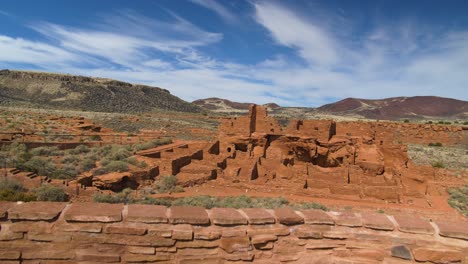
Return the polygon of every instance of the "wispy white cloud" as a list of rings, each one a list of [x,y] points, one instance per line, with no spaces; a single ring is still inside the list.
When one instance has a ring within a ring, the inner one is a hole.
[[[316,25],[309,23],[298,15],[289,10],[271,2],[260,2],[255,4],[256,14],[255,19],[270,32],[275,41],[282,45],[297,49],[301,56],[311,64],[320,65],[329,65],[337,62],[337,54],[334,41],[330,38],[326,32]]]
[[[219,3],[215,0],[190,0],[190,1],[213,11],[221,17],[222,19],[228,23],[233,24],[238,22],[236,15],[234,15],[231,11],[221,4]]]
[[[0,63],[22,63],[53,71],[112,78],[167,88],[174,94],[187,100],[217,96],[237,101],[262,103],[275,102],[285,106],[299,105],[306,106],[317,106],[329,102],[329,98],[361,97],[366,98],[378,98],[396,96],[427,95],[437,95],[467,100],[466,85],[468,81],[468,32],[435,30],[410,21],[392,24],[375,24],[372,31],[350,40],[348,34],[342,32],[342,28],[349,30],[353,25],[325,25],[314,20],[307,19],[301,14],[285,6],[269,2],[253,3],[255,21],[270,33],[266,38],[276,45],[288,47],[257,63],[247,64],[214,58],[201,51],[203,47],[219,44],[223,34],[205,31],[173,13],[171,21],[155,20],[127,10],[104,18],[88,27],[75,27],[46,23],[38,23],[32,27],[45,37],[43,41],[37,41],[0,35]],[[291,50],[295,51],[300,60],[291,54]]]

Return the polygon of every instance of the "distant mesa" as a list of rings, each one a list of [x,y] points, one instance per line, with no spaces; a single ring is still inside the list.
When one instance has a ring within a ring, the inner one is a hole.
[[[229,113],[247,113],[249,110],[249,106],[253,103],[242,103],[230,101],[230,100],[213,97],[211,98],[201,99],[193,101],[192,103],[203,108],[214,112]],[[263,105],[270,110],[276,109],[281,107],[277,103],[268,103]]]
[[[342,115],[357,115],[372,119],[387,119],[391,120],[405,118],[464,118],[468,117],[468,102],[454,99],[432,96],[416,96],[414,97],[398,97],[374,100],[367,99],[349,98],[333,103],[324,105],[318,108],[317,111],[331,114]]]

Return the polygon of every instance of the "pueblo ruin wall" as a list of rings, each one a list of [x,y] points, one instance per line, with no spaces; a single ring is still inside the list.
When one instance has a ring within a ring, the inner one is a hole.
[[[286,208],[272,210],[258,209],[236,209],[216,208],[208,210],[198,207],[167,207],[152,205],[129,205],[117,204],[32,202],[23,204],[9,203],[0,203],[0,263],[245,263],[386,263],[468,263],[468,225],[466,221],[450,222],[421,218],[416,215],[390,215],[371,213],[342,213],[313,210],[296,211]]]

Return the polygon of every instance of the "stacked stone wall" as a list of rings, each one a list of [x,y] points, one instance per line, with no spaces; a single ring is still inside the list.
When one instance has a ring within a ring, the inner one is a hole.
[[[466,219],[460,219],[455,222],[440,221],[422,218],[416,215],[390,215],[374,213],[330,212],[315,210],[296,211],[286,208],[272,210],[215,208],[208,210],[198,207],[177,207],[167,208],[162,206],[84,203],[72,203],[33,202],[24,204],[0,203],[0,263],[357,263],[468,263],[468,225]]]

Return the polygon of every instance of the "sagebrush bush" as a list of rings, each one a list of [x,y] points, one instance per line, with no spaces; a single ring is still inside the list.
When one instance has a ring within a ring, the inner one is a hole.
[[[0,190],[11,190],[17,192],[21,192],[25,191],[25,190],[21,182],[18,181],[11,178],[6,177],[4,178],[0,178]]]
[[[42,201],[59,201],[63,202],[64,201],[68,201],[68,194],[62,188],[47,184],[45,184],[33,190],[34,193],[37,198],[37,200]]]
[[[36,199],[36,197],[32,194],[24,192],[20,192],[14,191],[10,189],[6,189],[4,190],[0,190],[0,201],[9,201],[13,202],[20,201],[26,202],[35,201]]]
[[[64,156],[61,161],[62,164],[78,164],[81,160],[80,156],[78,155],[69,154]]]
[[[27,171],[34,172],[40,175],[47,176],[51,176],[54,174],[57,169],[55,163],[49,158],[42,157],[38,156],[35,156],[23,164],[23,168]]]
[[[86,158],[81,162],[81,165],[82,171],[86,171],[85,172],[89,171],[94,168],[96,167],[96,161],[92,159]]]
[[[172,140],[168,138],[164,138],[166,139],[159,139],[153,140],[139,144],[134,144],[132,148],[133,148],[134,151],[139,151],[157,147],[158,146],[169,144],[173,143],[172,142]]]
[[[129,188],[127,188],[114,195],[110,194],[97,193],[93,196],[93,200],[94,202],[105,203],[134,203],[135,201],[131,196],[133,190]]]
[[[183,192],[183,188],[177,186],[177,180],[176,176],[170,175],[164,175],[159,177],[159,178],[155,183],[155,188],[157,193],[162,193],[179,192]]]
[[[38,148],[34,148],[29,151],[32,156],[58,156],[63,155],[63,151],[61,151],[57,148],[59,147],[36,147]]]
[[[463,215],[468,216],[468,185],[467,185],[460,187],[456,188],[452,188],[448,190],[450,196],[448,200],[449,205],[461,212]]]

